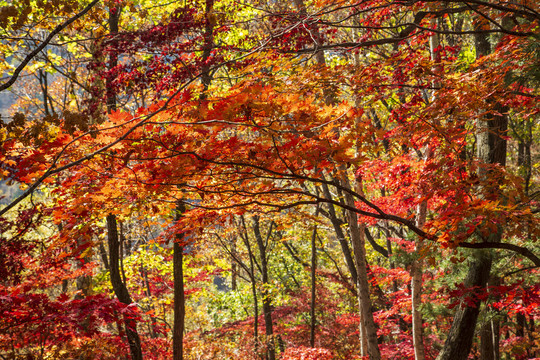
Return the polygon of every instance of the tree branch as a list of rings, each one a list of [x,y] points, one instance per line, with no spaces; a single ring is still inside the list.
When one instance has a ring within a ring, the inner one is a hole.
[[[76,14],[55,28],[39,46],[35,48],[32,52],[27,55],[15,70],[13,74],[8,81],[0,85],[0,92],[7,89],[15,82],[19,75],[22,71],[35,56],[45,48],[54,37],[72,23],[84,15],[93,7],[100,1],[98,0],[94,0],[89,4],[80,12]]]
[[[540,267],[540,258],[530,251],[529,249],[512,244],[504,243],[485,242],[479,243],[467,243],[463,242],[458,245],[458,247],[477,249],[487,249],[491,248],[504,249],[512,251],[518,253],[532,261],[536,266],[536,267]]]

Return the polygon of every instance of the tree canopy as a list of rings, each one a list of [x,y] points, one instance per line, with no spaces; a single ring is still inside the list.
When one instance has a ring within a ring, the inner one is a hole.
[[[540,13],[536,1],[315,1],[274,2],[214,0],[177,2],[140,0],[66,1],[0,0],[0,92],[15,99],[7,117],[0,118],[0,176],[5,194],[0,211],[0,357],[7,359],[417,359],[526,359],[540,357],[539,208],[539,111]]]

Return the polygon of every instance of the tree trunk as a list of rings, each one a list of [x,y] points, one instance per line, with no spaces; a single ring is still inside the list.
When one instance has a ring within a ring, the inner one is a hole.
[[[127,288],[121,277],[119,265],[119,242],[116,219],[115,215],[108,215],[107,218],[108,242],[110,259],[109,263],[110,269],[110,278],[113,289],[116,296],[120,302],[126,305],[131,305],[132,301]],[[130,349],[132,360],[143,360],[140,339],[137,330],[137,325],[136,320],[124,317],[124,323]]]
[[[259,251],[261,264],[262,286],[261,292],[262,296],[263,311],[265,323],[265,330],[267,338],[268,356],[268,360],[275,360],[276,358],[275,345],[273,329],[272,308],[271,301],[268,289],[270,285],[268,271],[268,260],[266,252],[266,245],[264,242],[260,229],[260,220],[258,216],[253,216],[253,228]],[[272,223],[268,232],[269,235],[272,230]]]
[[[421,251],[424,247],[422,237],[415,240],[415,251],[416,257],[413,261],[411,267],[411,288],[412,322],[412,334],[415,360],[425,360],[425,352],[423,340],[423,324],[422,315],[420,309],[422,303],[421,299],[422,289],[423,263]],[[439,49],[440,47],[440,41],[439,34],[433,33],[430,37],[430,55],[435,64],[434,69],[434,74],[439,75],[441,71],[440,66],[441,58]],[[427,199],[421,202],[418,206],[418,212],[416,220],[416,226],[421,229],[423,228],[427,217]],[[431,151],[429,143],[425,148],[424,160],[427,161],[431,156]],[[431,22],[432,27],[437,27],[437,19],[432,19]],[[434,81],[434,87],[438,87],[438,81]]]
[[[147,299],[151,299],[152,295],[149,282],[147,269],[144,268],[142,261],[141,260],[140,269],[140,275],[144,284],[145,292]],[[157,334],[155,330],[155,325],[157,320],[153,314],[155,314],[155,307],[152,301],[149,306],[151,311],[149,327],[149,331],[152,338],[158,338]]]
[[[254,312],[254,351],[256,355],[258,352],[259,339],[258,336],[258,319],[259,315],[258,308],[258,299],[256,287],[256,283],[254,274],[254,270],[253,255],[250,248],[248,248],[249,253],[250,257],[251,282],[251,287],[253,298],[254,304],[253,302]]]
[[[311,290],[310,313],[310,345],[312,348],[315,347],[315,339],[316,317],[315,309],[316,305],[316,279],[317,259],[316,246],[317,228],[315,227],[313,231],[311,242]]]
[[[206,92],[212,80],[212,75],[210,71],[211,65],[207,61],[210,57],[211,53],[214,48],[214,36],[213,38],[214,21],[210,18],[213,16],[213,12],[214,0],[205,0],[205,22],[204,41],[203,48],[202,61],[203,65],[201,73],[201,81],[203,85],[203,90],[200,99],[206,99]]]
[[[243,216],[241,219],[245,236],[241,236],[245,244],[248,251],[250,267],[249,269],[250,271],[249,275],[251,282],[251,286],[252,294],[254,302],[253,304],[254,310],[254,352],[258,357],[258,347],[259,343],[258,334],[258,319],[259,315],[258,310],[258,300],[256,286],[255,268],[255,264],[254,255],[252,251],[245,223]]]
[[[75,294],[75,299],[82,299],[90,295],[91,288],[92,282],[92,276],[85,274],[84,275],[78,276],[76,280],[76,287],[78,291],[76,295]],[[77,242],[78,249],[85,253],[89,245],[88,240],[84,240],[79,238],[78,237]],[[80,258],[77,268],[82,268],[91,261],[90,256],[86,255]]]
[[[40,86],[41,87],[43,100],[44,110],[45,115],[48,116],[52,114],[49,110],[49,105],[50,103],[52,113],[54,114],[54,110],[53,105],[48,94],[48,78],[47,73],[40,69],[38,72],[38,78]]]
[[[456,313],[448,336],[442,350],[436,360],[466,360],[471,350],[474,334],[481,304],[478,300],[474,301],[475,294],[468,294],[470,302],[462,303],[459,307]],[[483,250],[479,250],[474,256],[469,267],[469,271],[465,283],[465,287],[477,287],[483,290],[488,282],[492,259],[489,251]]]
[[[334,228],[337,237],[341,247],[342,251],[344,257],[352,279],[355,286],[356,286],[358,277],[355,264],[347,240],[343,231],[341,227],[341,223],[338,218],[333,204],[328,204],[328,210],[329,218]],[[324,196],[329,200],[333,200],[332,196],[330,192],[327,184],[323,183],[322,185]]]
[[[119,30],[119,21],[120,17],[121,9],[120,7],[109,8],[109,33],[113,36],[117,34]],[[107,109],[109,113],[116,110],[117,108],[116,94],[113,92],[113,88],[109,82],[111,80],[107,77],[106,89]],[[110,71],[112,69],[118,65],[118,56],[115,52],[111,52],[109,58],[109,62],[108,67]]]
[[[76,278],[76,286],[77,292],[74,297],[74,298],[78,300],[83,299],[91,295],[92,283],[92,276],[83,271],[83,274]],[[80,269],[84,267],[88,263],[91,261],[91,256],[87,251],[89,246],[88,241],[78,237],[77,242],[78,251],[85,255],[79,258],[77,262],[77,268]],[[86,316],[81,322],[81,326],[86,332],[89,328],[90,322],[90,316]],[[68,283],[66,279],[63,283],[63,291],[67,290]]]
[[[129,305],[132,301],[126,286],[122,280],[120,263],[122,254],[120,254],[120,246],[116,219],[115,215],[107,216],[110,276],[114,291],[118,299],[124,304]],[[137,330],[136,320],[123,318],[126,330],[126,334],[128,339],[132,360],[143,360],[142,352],[140,340]],[[109,9],[109,32],[113,35],[118,33],[118,27],[121,9],[118,7],[113,10]],[[111,86],[107,84],[106,88],[107,110],[109,113],[116,110],[116,95],[110,90]],[[117,54],[110,54],[108,69],[111,69],[117,65]]]
[[[462,303],[457,310],[449,335],[441,352],[436,360],[464,360],[468,357],[472,344],[475,329],[480,309],[481,302],[474,299],[474,294],[470,294],[472,302]],[[499,113],[504,115],[491,115],[484,119],[477,119],[477,156],[484,164],[498,164],[505,167],[506,161],[506,141],[504,137],[507,127],[507,118],[504,114],[504,110],[500,109]],[[475,287],[484,290],[488,282],[492,263],[492,258],[490,250],[477,250],[473,256],[465,283],[466,287]],[[486,56],[490,51],[490,45],[485,33],[475,34],[475,41],[477,57]],[[482,240],[486,242],[501,242],[502,228],[498,225],[496,231],[491,233]],[[497,199],[499,192],[497,184],[491,184],[485,193]],[[478,176],[485,181],[490,174],[485,171],[480,171]],[[477,23],[478,30],[483,24]]]
[[[358,298],[360,310],[362,338],[367,341],[367,353],[370,360],[378,360],[382,358],[378,347],[377,335],[377,331],[373,317],[372,308],[369,291],[369,283],[367,271],[367,265],[365,249],[364,225],[358,223],[358,218],[356,213],[352,211],[347,211],[351,241],[352,242],[358,278],[357,284]],[[355,207],[354,200],[351,194],[347,192],[345,195],[346,204],[351,207]],[[345,173],[343,177],[344,186],[350,189],[351,187]],[[357,185],[357,191],[360,195],[362,192],[360,182]]]
[[[173,245],[173,270],[174,292],[174,300],[173,309],[174,313],[173,330],[173,360],[183,360],[183,339],[184,333],[185,311],[184,281],[183,276],[183,252],[184,248],[182,242],[184,238],[184,234],[177,234],[176,238]],[[186,209],[184,203],[180,201],[178,201],[176,209],[176,221],[179,221]]]
[[[425,354],[423,340],[423,324],[422,315],[420,310],[421,304],[423,265],[422,256],[419,252],[423,246],[422,238],[415,241],[415,251],[417,258],[413,260],[411,267],[411,296],[412,318],[412,334],[415,358],[415,360],[425,360]],[[424,223],[426,218],[427,202],[423,202],[420,206],[420,210],[418,216],[421,218],[417,222],[418,228],[422,229]]]
[[[183,234],[178,234],[173,245],[173,270],[174,292],[174,311],[173,334],[173,360],[183,360],[183,340],[185,325],[185,301],[183,271],[183,255],[184,247],[182,243],[184,236]],[[202,61],[204,65],[201,70],[201,77],[204,88],[199,97],[201,100],[206,98],[206,91],[211,81],[210,66],[207,62],[213,48],[213,22],[210,17],[213,10],[214,0],[206,0],[205,6],[205,28]],[[176,211],[176,220],[178,221],[186,210],[184,202],[178,201]]]
[[[535,327],[535,322],[534,315],[531,314],[529,318],[529,325],[528,330],[529,342],[532,343],[534,342],[536,336],[535,335],[536,330]],[[540,357],[540,351],[537,346],[536,350],[534,349],[530,349],[530,357],[534,358],[539,357]]]
[[[485,347],[481,344],[481,352],[480,356],[483,356],[487,359],[500,360],[500,315],[498,311],[492,308],[489,315],[488,313],[486,317],[489,324],[483,326],[487,327],[484,336],[487,336],[489,330],[490,340],[486,339],[480,342],[485,341]],[[489,281],[488,286],[501,286],[501,279],[497,277],[492,275]],[[492,297],[491,301],[499,301],[501,296]],[[482,351],[486,352],[490,350],[492,354],[487,354],[483,355]],[[491,349],[489,348],[491,342]]]
[[[488,319],[483,325],[481,330],[480,339],[480,360],[496,360],[495,353],[495,347],[493,334],[494,330],[492,326],[492,322]]]
[[[109,263],[108,259],[107,252],[103,243],[100,239],[99,241],[99,250],[103,265],[105,270],[109,271],[110,267],[109,268]]]
[[[231,261],[231,287],[232,291],[236,291],[237,289],[238,269],[238,265],[235,260],[235,257],[237,257],[237,248],[236,239],[234,236],[231,240],[231,252],[232,256]]]

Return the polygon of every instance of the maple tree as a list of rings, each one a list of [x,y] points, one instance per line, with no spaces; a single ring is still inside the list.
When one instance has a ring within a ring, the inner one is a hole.
[[[18,2],[0,7],[1,46],[7,50],[1,70],[12,70],[0,90],[24,85],[37,93],[14,106],[13,119],[0,127],[2,179],[18,183],[24,192],[0,210],[2,235],[0,354],[5,357],[96,358],[269,358],[467,359],[471,355],[486,359],[539,357],[538,214],[538,38],[539,14],[536,2],[454,1],[405,2],[365,1],[238,2],[204,0],[178,4],[125,1],[82,3],[73,17],[71,3]],[[10,44],[26,28],[47,33],[45,40],[28,42],[27,55],[16,62],[7,58],[24,43]],[[66,62],[42,51],[62,32]],[[225,290],[212,284],[230,276]],[[37,74],[35,85],[20,76]],[[47,11],[57,14],[43,24]]]

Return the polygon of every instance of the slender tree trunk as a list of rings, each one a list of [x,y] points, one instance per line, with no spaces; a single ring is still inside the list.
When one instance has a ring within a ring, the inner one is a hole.
[[[45,115],[48,116],[52,114],[49,110],[49,104],[51,105],[51,109],[54,115],[54,110],[52,107],[52,102],[50,102],[50,99],[48,93],[48,80],[47,73],[40,69],[38,72],[38,78],[42,92],[44,111]]]
[[[74,298],[77,299],[83,299],[91,295],[92,285],[92,276],[85,272],[76,278],[76,286],[77,292]],[[88,263],[91,261],[91,256],[88,252],[88,239],[84,239],[78,238],[77,243],[78,251],[80,251],[85,255],[79,258],[77,262],[77,267],[80,269],[84,267]],[[81,322],[81,326],[84,330],[88,330],[90,325],[90,316],[86,316]],[[65,284],[65,288],[67,291],[67,281],[66,279],[63,284]]]
[[[367,273],[367,265],[365,251],[364,227],[358,225],[358,219],[356,213],[347,210],[347,216],[349,224],[349,231],[352,244],[356,266],[350,266],[356,268],[357,278],[356,280],[360,311],[361,322],[360,329],[362,333],[361,339],[366,339],[367,343],[367,352],[371,360],[379,360],[381,357],[377,341],[377,333],[371,310],[371,302],[369,296],[369,283]],[[317,27],[313,27],[313,38],[314,44],[317,48],[322,45],[322,38]],[[326,65],[324,51],[316,51],[314,55],[318,64],[322,66]],[[335,100],[334,93],[325,89],[324,95],[326,104],[332,104]],[[306,8],[303,0],[295,0],[295,4],[299,12],[303,15],[307,14]],[[345,200],[348,206],[355,207],[354,200],[351,194],[345,193]],[[340,169],[344,172],[343,179],[346,187],[351,188],[347,177],[347,173],[345,169]],[[345,250],[343,244],[341,249]]]
[[[500,337],[500,322],[497,310],[491,309],[488,315],[486,314],[480,335],[480,360],[500,360],[500,353],[499,349]],[[501,286],[501,280],[497,277],[492,276],[487,284],[490,286]],[[490,300],[492,301],[496,301],[500,300],[498,296]],[[488,310],[486,307],[485,309],[486,313]]]
[[[415,242],[415,250],[417,258],[413,260],[411,267],[411,294],[412,316],[412,325],[413,343],[415,356],[415,360],[425,360],[425,354],[423,340],[423,324],[422,315],[420,309],[422,303],[421,299],[422,289],[423,262],[421,256],[420,251],[423,247],[423,240],[418,238]],[[422,229],[425,222],[427,209],[427,203],[425,202],[419,205],[420,210],[418,216],[417,226]]]
[[[182,243],[184,235],[178,234],[173,246],[173,268],[174,290],[174,299],[173,346],[173,360],[183,360],[183,340],[185,325],[185,301],[183,271],[183,255],[184,247]],[[206,0],[205,5],[205,28],[202,61],[205,64],[201,70],[201,79],[204,87],[199,97],[201,100],[206,98],[206,91],[211,81],[210,67],[207,63],[214,45],[213,40],[213,30],[214,24],[211,18],[214,2],[213,0]],[[186,210],[184,203],[180,201],[177,204],[176,214],[178,221]]]
[[[143,280],[147,299],[151,299],[152,294],[150,288],[148,277],[148,271],[146,270],[141,261],[140,268],[140,274]],[[152,338],[157,338],[157,334],[155,330],[155,326],[157,319],[152,315],[154,314],[150,315],[150,333]],[[150,309],[154,312],[155,310],[155,306],[154,308],[153,302],[150,302]]]
[[[495,355],[493,336],[493,332],[494,330],[492,326],[492,322],[488,320],[483,324],[480,335],[480,360],[496,360]]]
[[[494,350],[494,358],[495,360],[499,360],[501,359],[500,352],[500,320],[498,319],[492,319],[491,322],[492,336],[494,347],[493,352]]]
[[[110,257],[110,278],[112,286],[116,296],[120,302],[126,305],[132,304],[132,300],[126,286],[122,280],[119,265],[119,242],[116,219],[115,215],[108,215],[107,219],[108,241]],[[137,330],[137,325],[136,320],[124,317],[124,323],[130,349],[132,360],[143,360],[140,339]]]
[[[231,252],[232,256],[231,261],[231,287],[232,291],[236,291],[237,289],[238,267],[238,265],[234,259],[237,257],[237,250],[236,237],[231,238]]]
[[[92,282],[92,276],[85,274],[84,275],[78,276],[76,280],[76,287],[78,291],[75,297],[77,299],[82,299],[90,295],[91,288]],[[84,240],[78,237],[77,242],[77,246],[81,249],[82,247],[82,252],[84,253],[89,245],[88,240]],[[90,260],[90,256],[86,255],[79,259],[78,268],[83,268]]]
[[[421,299],[422,289],[423,263],[421,251],[424,247],[422,237],[415,240],[415,254],[418,256],[413,260],[411,268],[411,293],[412,315],[412,334],[415,357],[415,360],[425,360],[425,350],[423,340],[423,324],[422,315],[420,309],[422,303]],[[430,55],[435,64],[434,71],[435,75],[440,75],[441,71],[440,66],[441,59],[440,52],[440,41],[439,34],[433,33],[430,37]],[[416,220],[416,226],[421,229],[424,227],[427,216],[427,200],[423,200],[418,206],[418,212]],[[431,156],[431,149],[428,144],[425,150],[424,160],[428,161]],[[437,19],[432,19],[431,22],[432,27],[437,27]],[[439,85],[439,81],[434,81],[434,88]]]
[[[119,30],[119,22],[121,10],[120,6],[109,9],[109,32],[111,36],[115,36]],[[116,94],[114,93],[112,84],[109,83],[110,79],[108,79],[106,86],[107,109],[109,113],[116,110],[117,104]],[[110,71],[112,69],[118,65],[118,56],[115,52],[111,52],[109,58],[109,62],[108,67]]]
[[[107,222],[109,238],[109,262],[111,281],[113,288],[118,299],[125,304],[131,304],[132,300],[125,284],[125,275],[123,271],[123,255],[121,249],[121,245],[118,233],[116,216],[110,214],[107,218]],[[143,358],[140,340],[137,330],[137,325],[135,320],[131,319],[123,319],[132,357],[132,360],[138,360]],[[118,33],[121,8],[117,7],[109,10],[109,31],[112,36]],[[117,109],[116,95],[112,90],[109,78],[106,86],[107,112],[110,113]],[[117,65],[117,54],[111,52],[108,66],[109,70],[113,68]]]
[[[531,149],[533,136],[532,132],[532,128],[533,128],[531,119],[526,119],[522,121],[522,126],[516,129],[514,133],[517,133],[518,143],[518,155],[517,164],[520,170],[520,173],[523,177],[525,181],[524,191],[527,196],[529,193],[530,182],[532,171],[532,164]]]
[[[99,242],[99,247],[100,255],[102,259],[103,265],[105,270],[109,270],[110,269],[109,264],[107,253],[107,252],[103,243],[100,239]]]
[[[251,286],[252,294],[254,302],[253,304],[254,310],[254,353],[258,355],[258,347],[259,343],[258,334],[258,319],[259,315],[258,310],[258,299],[256,285],[255,268],[255,264],[254,255],[250,244],[246,226],[243,216],[241,219],[244,233],[246,237],[242,237],[248,251],[250,266],[250,272],[249,276],[251,281]]]
[[[311,291],[310,314],[310,345],[312,348],[315,347],[315,341],[316,319],[316,314],[315,310],[316,304],[316,281],[317,259],[316,246],[317,228],[315,227],[312,234],[311,243]]]
[[[344,257],[352,279],[355,286],[356,286],[358,277],[356,267],[348,243],[347,239],[341,227],[341,223],[337,216],[334,205],[332,204],[328,204],[328,210],[329,218],[332,224],[337,237],[341,247],[342,251]],[[323,183],[322,185],[323,191],[324,196],[330,200],[334,200],[331,194],[327,184]]]
[[[173,245],[173,270],[174,292],[174,302],[173,309],[174,313],[173,330],[173,360],[183,360],[183,339],[184,333],[185,311],[184,281],[183,276],[183,254],[184,248],[182,242],[184,238],[184,234],[177,234],[176,238]],[[180,201],[178,201],[176,209],[176,221],[180,220],[186,210],[184,203]]]
[[[535,339],[535,330],[536,332],[535,325],[535,320],[533,315],[529,315],[529,325],[528,329],[529,339],[530,343],[533,343]],[[530,355],[533,358],[540,357],[540,351],[537,346],[536,350],[532,349],[531,348]]]
[[[122,222],[118,222],[119,230],[120,230],[119,235],[119,246],[120,268],[120,272],[122,277],[122,281],[126,284],[126,278],[124,266],[125,246],[125,240],[123,228],[123,224]]]
[[[420,253],[423,248],[423,238],[417,238],[415,242],[415,251],[416,257],[413,261],[411,267],[411,294],[412,316],[412,332],[415,360],[425,360],[425,352],[423,340],[423,325],[422,314],[420,310],[422,302],[421,298],[422,290],[423,265],[422,254]],[[427,200],[424,200],[418,207],[416,226],[421,229],[424,227],[427,216]],[[429,149],[427,151],[429,154]]]
[[[367,265],[365,249],[364,224],[359,224],[357,214],[352,211],[347,211],[351,241],[352,242],[358,277],[357,286],[358,296],[360,311],[362,337],[366,339],[367,345],[367,354],[370,360],[378,360],[382,358],[379,350],[377,338],[377,331],[371,310],[372,306],[369,291],[369,283],[367,271]],[[354,199],[348,191],[345,195],[346,204],[351,207],[355,207]],[[343,185],[350,189],[351,187],[345,173],[343,177]],[[359,179],[356,187],[359,194],[362,194],[361,184]]]
[[[263,308],[263,312],[265,323],[265,330],[267,339],[268,355],[268,360],[275,360],[276,358],[275,344],[273,328],[272,309],[271,301],[268,287],[270,286],[268,271],[268,260],[266,252],[266,245],[263,239],[260,229],[260,220],[258,216],[253,216],[253,228],[259,251],[260,256],[262,283],[262,287],[261,291]],[[272,226],[270,224],[269,235],[272,230]]]
[[[205,0],[205,16],[206,20],[205,24],[204,41],[202,59],[203,67],[201,73],[201,81],[203,85],[203,90],[200,99],[206,99],[206,92],[212,80],[212,75],[210,71],[210,64],[207,62],[211,55],[211,53],[214,47],[214,36],[213,38],[214,21],[212,20],[213,12],[214,0]]]

